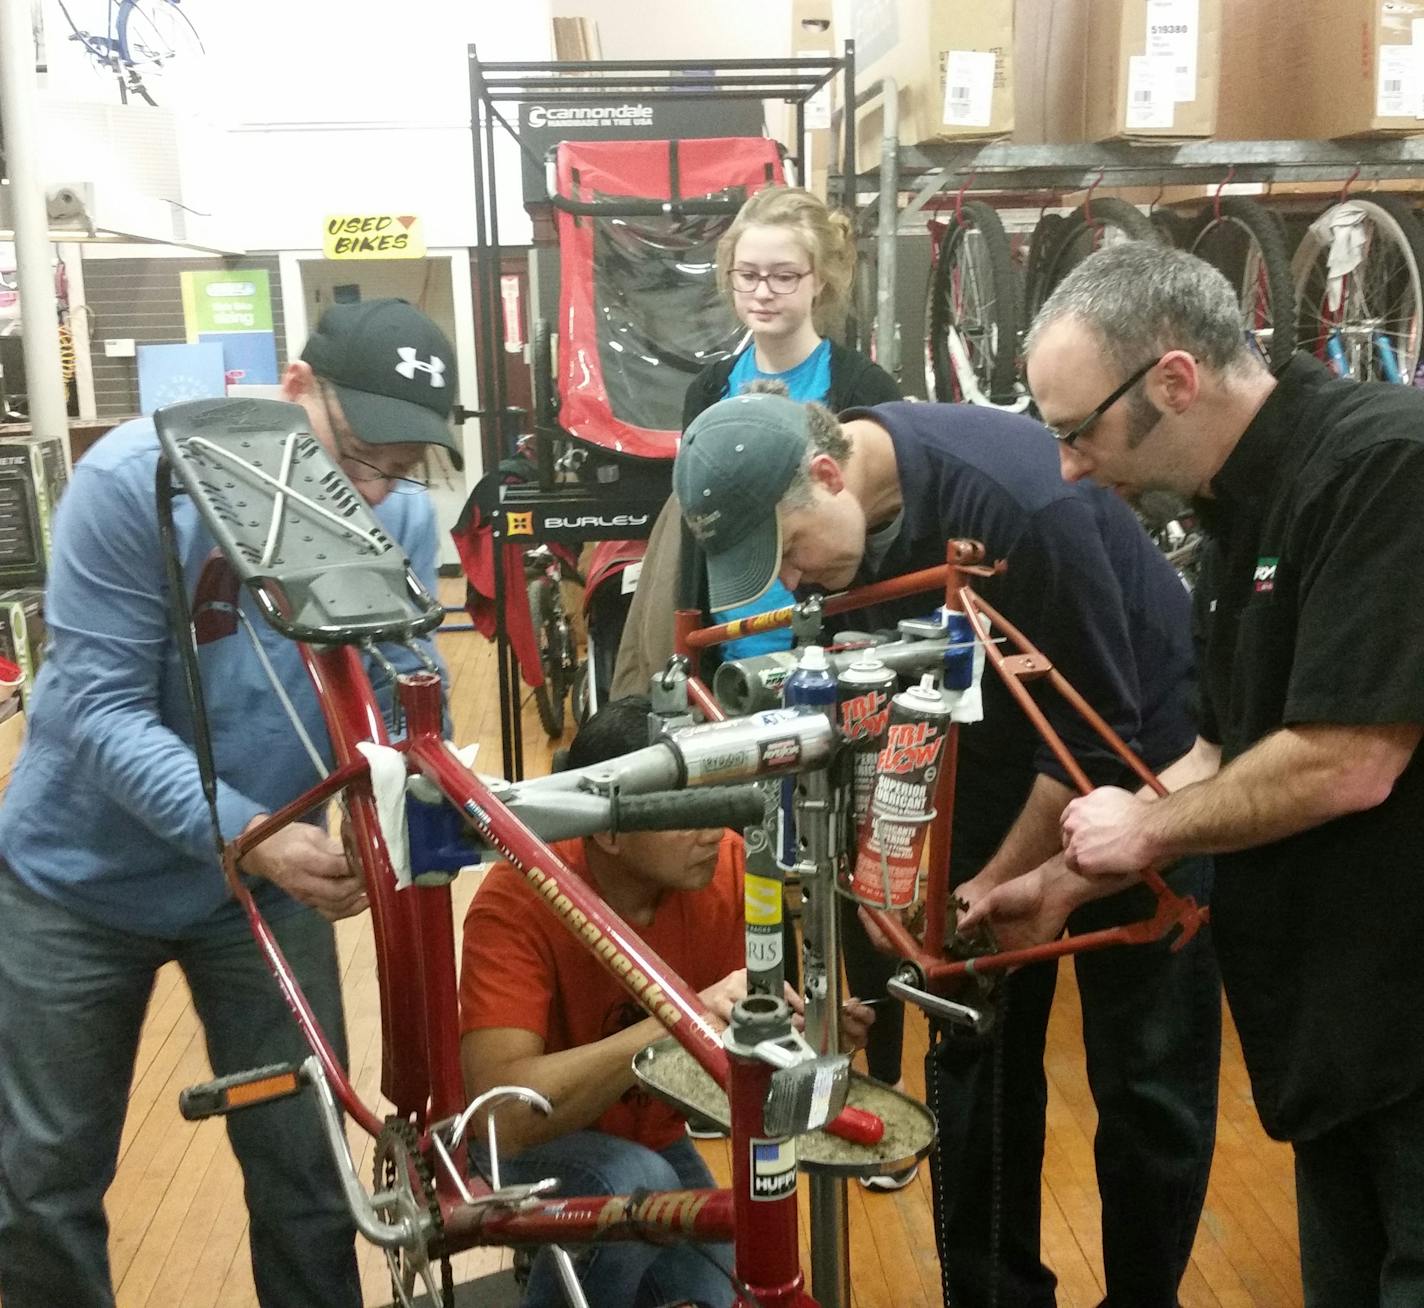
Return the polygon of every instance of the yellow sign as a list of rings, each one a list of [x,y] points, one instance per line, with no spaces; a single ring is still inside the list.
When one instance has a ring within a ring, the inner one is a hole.
[[[326,217],[323,230],[323,255],[329,259],[409,259],[425,257],[426,249],[421,221],[416,215],[377,214],[373,215],[335,215]]]
[[[508,512],[507,517],[507,535],[512,536],[533,536],[533,517],[532,512]]]

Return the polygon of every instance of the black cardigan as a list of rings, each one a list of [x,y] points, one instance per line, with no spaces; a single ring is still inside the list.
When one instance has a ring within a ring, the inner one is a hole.
[[[826,404],[835,413],[853,407],[864,407],[902,399],[900,389],[892,377],[867,357],[832,340],[830,350],[830,388]],[[740,355],[734,355],[710,365],[699,373],[689,385],[685,398],[682,423],[683,431],[699,413],[722,399],[732,370]]]

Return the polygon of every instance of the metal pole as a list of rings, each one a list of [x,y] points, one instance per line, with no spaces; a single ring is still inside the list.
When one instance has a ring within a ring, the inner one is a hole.
[[[0,118],[4,131],[14,232],[31,428],[35,435],[59,438],[67,448],[68,425],[61,362],[44,181],[40,173],[34,114],[35,82],[30,5],[19,0],[0,0]]]
[[[880,164],[877,247],[877,298],[876,333],[877,363],[898,380],[900,374],[901,350],[896,301],[897,210],[898,190],[898,88],[894,79],[888,77],[882,80],[883,102],[883,127]]]
[[[797,810],[799,830],[806,834],[806,856],[802,865],[804,956],[803,982],[805,989],[806,1035],[818,1054],[839,1053],[839,1016],[842,1002],[836,893],[834,886],[836,825],[832,818],[833,787],[824,768],[801,774]],[[822,1308],[850,1308],[850,1283],[847,1192],[845,1178],[813,1172],[809,1179],[810,1217],[809,1229],[812,1293]]]

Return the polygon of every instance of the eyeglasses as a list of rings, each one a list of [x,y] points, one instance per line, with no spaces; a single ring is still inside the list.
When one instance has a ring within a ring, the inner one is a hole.
[[[392,493],[405,494],[419,493],[428,489],[429,483],[422,479],[390,473],[349,450],[343,435],[342,425],[338,425],[331,406],[328,389],[324,384],[319,387],[328,427],[332,434],[337,459],[352,482],[358,483],[386,482]]]
[[[1091,429],[1104,414],[1167,356],[1163,355],[1155,358],[1138,369],[1097,406],[1085,418],[1066,433],[1049,426],[1048,430],[1057,441],[1071,449],[1075,447],[1078,440]]]
[[[804,278],[813,274],[811,269],[801,271],[779,270],[764,274],[752,268],[735,267],[730,270],[729,281],[734,290],[743,293],[754,293],[762,282],[766,282],[769,289],[774,295],[788,295],[795,292]]]

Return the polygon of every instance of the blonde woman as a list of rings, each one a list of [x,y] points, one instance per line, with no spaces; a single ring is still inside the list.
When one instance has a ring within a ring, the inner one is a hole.
[[[844,323],[853,274],[855,252],[849,220],[805,189],[775,186],[760,191],[746,202],[717,246],[718,281],[749,335],[739,353],[708,366],[689,385],[683,411],[683,429],[704,409],[758,381],[779,381],[796,401],[819,401],[835,411],[901,399],[897,383],[871,360],[831,338]],[[670,500],[654,528],[618,655],[611,696],[647,693],[649,677],[662,668],[672,651],[673,615],[680,591],[682,528],[678,506]],[[738,658],[790,646],[790,634],[781,632],[746,638],[723,648],[723,658]],[[779,582],[756,605],[718,616],[723,619],[780,607],[792,601]],[[705,577],[690,579],[705,596]]]

